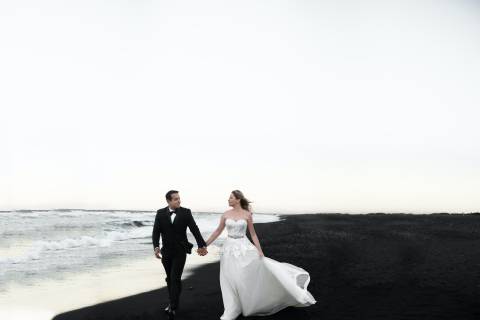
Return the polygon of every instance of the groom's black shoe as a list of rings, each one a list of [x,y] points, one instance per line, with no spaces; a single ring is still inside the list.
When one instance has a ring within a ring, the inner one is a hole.
[[[164,309],[166,313],[170,313],[169,312],[171,308],[170,304],[168,304],[168,306]]]
[[[176,311],[171,309],[171,305],[170,304],[165,308],[165,312],[167,313],[169,319],[174,319],[176,312]]]

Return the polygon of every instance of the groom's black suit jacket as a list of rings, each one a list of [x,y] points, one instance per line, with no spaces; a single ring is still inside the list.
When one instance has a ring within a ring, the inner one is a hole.
[[[161,234],[162,248],[160,248],[162,255],[167,254],[171,254],[179,250],[185,250],[186,253],[190,254],[193,244],[188,241],[186,231],[187,226],[195,237],[198,247],[205,247],[206,244],[195,222],[190,209],[182,207],[176,209],[176,215],[172,224],[168,206],[157,210],[152,235],[153,248],[159,247],[159,240]]]

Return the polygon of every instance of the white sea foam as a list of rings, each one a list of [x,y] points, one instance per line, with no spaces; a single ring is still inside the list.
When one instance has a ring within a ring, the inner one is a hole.
[[[151,228],[144,227],[142,228],[132,229],[131,231],[125,232],[116,231],[106,232],[102,235],[97,237],[87,236],[83,236],[76,238],[68,238],[57,240],[52,240],[48,241],[42,240],[36,241],[26,248],[24,252],[19,256],[18,253],[14,256],[0,258],[0,262],[6,262],[19,263],[25,261],[40,259],[43,252],[48,251],[56,251],[92,247],[109,247],[117,241],[123,241],[133,239],[149,238],[151,235]]]

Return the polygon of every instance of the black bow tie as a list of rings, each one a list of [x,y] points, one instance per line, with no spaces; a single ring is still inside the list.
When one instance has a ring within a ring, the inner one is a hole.
[[[174,210],[172,211],[170,211],[170,216],[174,213],[176,213],[176,211]]]

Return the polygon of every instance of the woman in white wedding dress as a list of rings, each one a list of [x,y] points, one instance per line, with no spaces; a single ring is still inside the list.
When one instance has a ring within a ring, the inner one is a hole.
[[[214,231],[206,242],[208,247],[222,232],[226,226],[228,235],[220,251],[220,284],[225,313],[219,319],[224,320],[234,320],[241,314],[245,316],[263,316],[275,313],[289,306],[300,307],[305,307],[316,303],[315,299],[307,289],[310,279],[309,273],[301,268],[285,262],[280,262],[264,256],[257,236],[254,229],[252,215],[249,209],[249,202],[240,190],[234,190],[229,197],[229,204],[233,209],[225,212],[222,216],[218,228]],[[247,227],[254,243],[253,245],[246,236]]]

